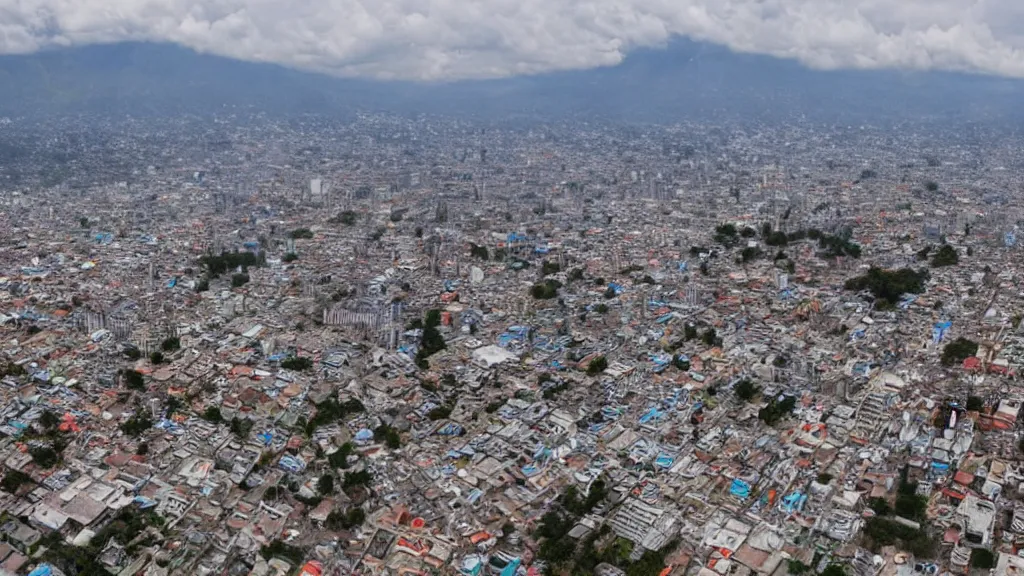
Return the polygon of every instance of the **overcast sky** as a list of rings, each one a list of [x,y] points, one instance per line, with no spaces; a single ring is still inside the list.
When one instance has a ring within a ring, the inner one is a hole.
[[[617,64],[634,48],[662,46],[676,35],[714,42],[742,51],[790,57],[816,68],[869,67],[963,70],[1024,77],[1024,0],[88,0],[0,0],[0,53],[26,53],[49,47],[129,40],[169,41],[209,53],[249,60],[269,62],[345,76],[439,80],[504,76]]]

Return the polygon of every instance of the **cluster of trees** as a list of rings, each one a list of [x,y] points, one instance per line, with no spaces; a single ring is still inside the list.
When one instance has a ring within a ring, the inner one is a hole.
[[[362,508],[357,507],[353,507],[344,512],[340,511],[332,511],[328,516],[325,524],[328,529],[336,531],[341,530],[347,530],[362,525],[365,520],[366,515]]]
[[[248,418],[241,418],[234,416],[229,423],[229,430],[236,436],[241,439],[246,439],[250,434],[254,425],[253,421]]]
[[[739,232],[735,225],[728,223],[727,223],[716,226],[714,240],[718,243],[726,247],[734,246],[738,241]]]
[[[428,362],[429,357],[447,348],[443,337],[438,329],[441,322],[441,314],[439,310],[434,309],[427,312],[422,323],[423,332],[420,347],[416,355],[416,363],[419,368],[426,369],[430,366]]]
[[[334,468],[346,469],[349,465],[349,457],[355,452],[355,448],[353,444],[346,442],[340,446],[338,450],[328,455],[328,463]]]
[[[586,373],[591,376],[597,375],[603,372],[608,367],[607,359],[603,356],[597,356],[590,361],[586,369]]]
[[[0,482],[0,488],[9,493],[15,494],[20,487],[25,484],[32,484],[33,482],[31,478],[26,474],[18,470],[8,470]]]
[[[818,238],[819,247],[822,249],[819,255],[826,258],[833,258],[843,256],[849,256],[853,258],[861,258],[862,250],[858,244],[851,242],[847,239],[839,236],[834,236],[823,234]]]
[[[367,486],[371,483],[373,479],[371,473],[364,469],[353,472],[346,472],[343,479],[343,489],[349,490],[356,487]]]
[[[443,406],[438,406],[432,409],[427,413],[427,417],[432,421],[443,420],[448,418],[451,414],[453,407],[449,405],[441,405]]]
[[[231,287],[236,288],[243,286],[248,283],[250,279],[249,275],[245,272],[240,272],[232,275],[231,280]]]
[[[957,252],[952,246],[945,244],[938,249],[932,258],[931,263],[932,268],[951,266],[958,264],[959,261]]]
[[[941,363],[945,366],[951,366],[958,365],[968,358],[976,355],[978,348],[978,343],[963,337],[959,337],[953,341],[946,344],[941,355]]]
[[[745,378],[736,383],[733,389],[739,398],[744,401],[749,402],[760,392],[760,388],[752,381],[748,378]]]
[[[966,404],[966,410],[970,412],[977,412],[981,411],[984,407],[984,402],[982,398],[977,396],[972,395],[968,396]]]
[[[776,423],[791,413],[796,405],[796,398],[792,396],[785,396],[780,400],[777,398],[772,398],[767,405],[761,408],[758,413],[758,418],[770,426]]]
[[[581,497],[576,486],[570,486],[557,501],[557,506],[544,515],[535,534],[542,542],[538,555],[542,559],[552,564],[562,564],[571,559],[577,547],[577,541],[568,535],[571,529],[580,518],[594,509],[606,497],[604,481],[599,478],[591,484],[591,488],[587,495]]]
[[[204,411],[201,416],[201,418],[209,422],[214,423],[219,423],[223,421],[223,416],[222,416],[220,408],[216,406],[208,406]]]
[[[580,517],[590,513],[599,504],[607,497],[606,484],[603,478],[599,477],[592,482],[586,495],[580,496],[578,488],[574,485],[570,485],[563,494],[561,501],[561,505],[570,513]]]
[[[556,274],[561,270],[560,266],[557,262],[543,261],[541,270],[543,275],[546,276]]]
[[[567,535],[581,516],[594,508],[585,506],[589,503],[598,504],[599,500],[592,495],[599,487],[603,492],[603,483],[598,480],[591,485],[591,492],[584,500],[568,492],[558,502],[559,506],[544,515],[535,534],[541,541],[538,557],[550,564],[550,573],[581,574],[593,574],[597,565],[603,562],[616,566],[624,571],[627,576],[655,576],[664,569],[667,555],[677,548],[678,541],[671,541],[658,552],[647,551],[636,561],[630,561],[634,547],[630,541],[622,538],[607,539],[610,529],[607,524],[579,542]],[[608,542],[599,549],[596,545],[603,540]]]
[[[374,438],[376,441],[384,443],[389,449],[397,449],[401,447],[401,438],[398,430],[386,424],[382,424],[374,429]]]
[[[280,558],[286,560],[294,566],[300,566],[305,557],[305,551],[301,548],[287,544],[279,540],[275,540],[269,544],[261,547],[260,554],[264,560],[270,560],[274,558]]]
[[[722,339],[717,336],[716,330],[712,327],[707,329],[701,337],[702,342],[709,347],[714,346],[722,346]]]
[[[481,246],[471,243],[470,246],[470,256],[486,261],[489,259],[489,254],[487,249],[485,246]]]
[[[876,298],[876,307],[885,308],[890,308],[896,305],[904,294],[919,294],[925,291],[925,283],[931,277],[926,270],[916,271],[910,268],[904,268],[897,270],[888,270],[872,266],[866,274],[846,280],[845,289],[858,291],[867,290]]]
[[[100,561],[102,549],[112,540],[126,547],[126,551],[131,557],[137,553],[137,547],[128,545],[150,527],[163,527],[164,519],[152,511],[143,511],[132,505],[121,509],[112,520],[99,530],[86,546],[69,545],[58,533],[49,534],[40,549],[45,550],[39,560],[49,564],[67,574],[107,574],[107,568]]]
[[[916,529],[892,518],[892,514],[920,523],[926,522],[927,498],[917,495],[917,483],[908,480],[908,468],[904,467],[901,472],[895,504],[892,508],[883,498],[874,498],[867,502],[876,515],[868,520],[865,529],[865,533],[871,541],[875,550],[881,547],[896,544],[920,558],[928,558],[933,557],[935,550],[934,540],[929,537],[926,528]]]
[[[142,374],[135,370],[123,370],[121,374],[127,388],[133,390],[144,390],[144,378]]]
[[[29,453],[34,463],[41,468],[46,469],[54,467],[60,460],[60,453],[63,447],[59,442],[54,445],[49,445],[33,446],[29,448]]]
[[[547,279],[542,282],[533,285],[530,290],[531,296],[535,299],[541,300],[546,299],[552,299],[558,296],[558,290],[563,286],[560,282],[554,279]]]
[[[260,267],[265,266],[266,262],[265,255],[261,254],[258,255],[250,252],[224,252],[219,256],[208,254],[200,258],[200,263],[206,273],[206,278],[216,278],[225,273],[233,269],[240,267],[244,270],[250,267]]]
[[[289,252],[283,255],[282,260],[285,263],[290,263],[298,260],[298,255],[293,252]]]
[[[302,371],[310,369],[313,367],[313,362],[309,357],[289,356],[280,362],[280,366],[285,369],[297,371]]]
[[[808,230],[798,230],[787,234],[781,231],[772,231],[769,224],[765,224],[762,228],[762,235],[764,243],[769,246],[778,247],[785,247],[790,243],[797,242],[807,239],[817,241],[821,250],[819,256],[828,258],[842,256],[849,256],[858,259],[862,253],[861,247],[849,240],[849,231],[838,235],[830,235],[813,228]]]
[[[180,349],[180,338],[176,336],[172,336],[165,339],[161,342],[161,349],[165,352],[172,352]]]
[[[308,228],[303,227],[292,230],[289,234],[290,237],[294,239],[310,239],[314,238],[314,233]]]
[[[346,210],[329,219],[328,222],[332,224],[340,224],[348,226],[354,225],[358,221],[358,216],[356,212],[350,210]]]
[[[366,411],[364,405],[357,399],[350,399],[344,402],[340,402],[332,397],[316,405],[316,411],[313,417],[307,422],[305,430],[307,436],[311,436],[318,427],[330,424],[346,418],[351,415]]]
[[[754,247],[750,247],[748,246],[741,251],[740,255],[740,259],[743,264],[748,263],[758,259],[763,256],[763,252],[761,249]]]
[[[153,421],[148,413],[144,410],[135,413],[127,420],[121,424],[120,429],[127,435],[136,437],[153,427]]]

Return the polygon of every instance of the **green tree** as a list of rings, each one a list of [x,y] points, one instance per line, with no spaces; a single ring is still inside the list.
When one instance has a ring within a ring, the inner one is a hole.
[[[983,409],[984,405],[982,398],[972,395],[967,398],[966,407],[967,411],[980,411]]]
[[[540,283],[535,284],[531,287],[530,292],[531,296],[535,299],[541,300],[546,299],[552,299],[558,297],[558,290],[562,287],[561,283],[553,279],[548,279]]]
[[[608,363],[604,356],[597,356],[590,361],[587,367],[586,372],[588,375],[593,376],[600,374],[606,369],[607,369]]]
[[[232,418],[229,424],[229,427],[232,433],[238,437],[244,439],[248,437],[254,425],[251,419],[245,418],[240,418],[236,416]]]
[[[339,468],[343,469],[348,468],[348,459],[354,452],[354,446],[350,443],[346,442],[335,451],[328,456],[328,461],[331,466],[335,468]]]
[[[207,421],[214,423],[218,423],[223,421],[223,419],[220,408],[216,406],[208,406],[202,414],[202,418]]]
[[[975,342],[965,338],[960,337],[955,340],[946,344],[941,355],[941,363],[946,366],[951,366],[960,364],[968,358],[976,355],[979,345]]]
[[[794,576],[802,576],[807,573],[811,571],[811,567],[804,564],[801,561],[793,559],[789,559],[788,562],[788,573]]]
[[[172,336],[165,339],[161,342],[161,349],[165,352],[172,352],[180,349],[180,338],[176,336]]]
[[[978,569],[989,570],[995,567],[996,563],[996,555],[990,550],[982,548],[976,548],[971,551],[970,564],[971,566]]]
[[[760,390],[750,379],[745,378],[736,384],[734,389],[738,398],[743,400],[749,402],[758,394]]]
[[[399,432],[390,426],[385,424],[382,424],[374,430],[374,437],[376,441],[384,443],[389,449],[398,449],[401,445],[401,440]]]
[[[735,245],[738,240],[738,231],[734,225],[729,223],[716,226],[715,233],[715,241],[724,246],[729,247]]]
[[[868,500],[868,507],[879,516],[885,516],[891,514],[892,510],[888,502],[883,498],[879,497],[875,497]]]
[[[307,370],[313,367],[313,362],[309,357],[289,356],[280,362],[281,369],[282,368],[295,371],[302,371]]]
[[[837,564],[830,564],[822,571],[820,576],[846,576],[846,572],[844,566]]]
[[[925,291],[925,283],[929,278],[929,273],[925,270],[918,271],[908,268],[896,270],[887,270],[872,266],[866,274],[847,280],[844,287],[848,290],[859,291],[868,290],[876,299],[876,307],[894,307],[905,294],[919,294]]]
[[[958,255],[955,249],[947,244],[939,248],[931,260],[931,264],[932,268],[951,266],[958,264]]]
[[[39,424],[48,432],[52,431],[60,424],[60,418],[52,411],[47,409],[43,411],[39,418]]]
[[[53,446],[39,446],[29,448],[29,453],[34,463],[41,468],[48,469],[53,467],[59,462],[60,458],[59,452]]]
[[[148,430],[154,425],[149,413],[143,410],[135,413],[127,420],[121,424],[120,428],[126,435],[135,437],[139,436]]]
[[[319,479],[317,484],[318,490],[321,495],[328,495],[333,494],[335,490],[335,485],[334,487],[335,480],[333,475],[329,473],[324,473]]]
[[[344,476],[343,487],[347,489],[359,486],[368,486],[372,481],[372,477],[369,471],[365,470],[355,471],[357,472],[346,472]]]
[[[556,262],[543,261],[541,270],[543,275],[546,276],[558,273],[560,270],[560,265]]]
[[[8,470],[0,482],[0,488],[11,494],[15,494],[20,487],[25,484],[32,484],[33,482],[31,478],[26,474],[18,470]]]

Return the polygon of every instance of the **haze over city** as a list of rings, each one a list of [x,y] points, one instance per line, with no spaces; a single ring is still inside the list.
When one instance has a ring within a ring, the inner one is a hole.
[[[1024,386],[1024,267],[1023,5],[1007,0],[562,0],[310,0],[291,4],[258,0],[0,0],[0,576],[953,576],[1014,576],[1024,570]]]

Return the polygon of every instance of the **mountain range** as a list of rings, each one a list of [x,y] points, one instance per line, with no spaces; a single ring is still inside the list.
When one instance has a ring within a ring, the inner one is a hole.
[[[206,114],[236,107],[278,115],[311,113],[342,117],[359,112],[388,112],[402,114],[432,114],[492,120],[595,120],[660,123],[693,120],[801,121],[850,123],[963,122],[1012,126],[1024,117],[1018,103],[1024,100],[1024,81],[959,73],[885,70],[823,71],[809,69],[793,61],[733,52],[723,47],[678,39],[661,50],[636,50],[618,66],[504,79],[424,83],[337,78],[265,64],[243,62],[205,54],[169,44],[127,43],[78,47],[31,54],[0,56],[0,115],[29,117],[74,114],[147,115]]]

